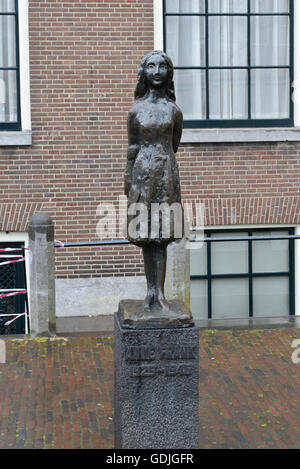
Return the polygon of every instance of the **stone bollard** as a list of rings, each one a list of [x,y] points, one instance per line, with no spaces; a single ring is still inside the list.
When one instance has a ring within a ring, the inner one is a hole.
[[[188,243],[190,236],[190,225],[187,217],[184,218],[184,237],[168,245],[167,256],[167,269],[165,283],[165,292],[167,300],[181,300],[189,310],[190,307],[190,251],[188,248]]]
[[[55,266],[54,243],[54,225],[52,220],[48,214],[41,212],[34,215],[31,220],[28,227],[29,237],[30,284],[30,293],[29,297],[30,307],[30,331],[32,336],[49,336],[55,334],[56,326],[55,301]]]
[[[165,292],[167,300],[181,300],[187,308],[190,308],[190,253],[189,249],[186,249],[186,240],[185,238],[172,243],[168,246],[167,255],[167,270],[165,284]]]

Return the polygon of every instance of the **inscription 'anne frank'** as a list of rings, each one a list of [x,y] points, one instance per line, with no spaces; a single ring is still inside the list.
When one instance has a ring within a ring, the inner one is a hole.
[[[164,346],[156,348],[149,346],[126,346],[125,351],[125,357],[126,361],[142,361],[165,360],[195,360],[197,357],[197,351],[196,347],[188,346]]]

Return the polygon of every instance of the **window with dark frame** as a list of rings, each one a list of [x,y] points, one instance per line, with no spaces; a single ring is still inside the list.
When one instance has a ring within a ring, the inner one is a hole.
[[[184,127],[188,128],[293,126],[293,108],[292,95],[293,73],[293,0],[163,0],[164,32],[164,49],[174,61],[174,73],[177,101],[184,114]]]
[[[21,130],[20,94],[19,58],[18,12],[18,0],[0,0],[0,130]]]
[[[294,239],[276,240],[218,241],[205,242],[201,249],[191,250],[191,309],[195,319],[232,319],[272,317],[281,317],[295,314],[295,297],[294,284],[295,280]],[[269,229],[218,230],[204,232],[206,237],[214,238],[256,236],[285,236],[294,234],[294,228]]]

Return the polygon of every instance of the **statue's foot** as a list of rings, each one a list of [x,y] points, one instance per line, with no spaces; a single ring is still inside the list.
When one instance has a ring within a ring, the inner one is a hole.
[[[158,301],[162,308],[163,309],[170,313],[172,310],[172,308],[169,302],[165,297],[163,291],[159,290],[158,292],[158,296],[157,297]]]
[[[148,295],[147,295],[144,301],[144,310],[148,312],[157,312],[168,311],[169,313],[169,304],[167,300],[165,299],[163,295],[160,295],[150,294]]]
[[[143,304],[143,308],[146,312],[150,312],[152,303],[153,303],[153,300],[154,296],[148,294],[144,300]]]

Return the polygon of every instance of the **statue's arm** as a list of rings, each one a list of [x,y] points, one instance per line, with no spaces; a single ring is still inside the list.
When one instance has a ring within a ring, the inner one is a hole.
[[[178,149],[180,142],[182,134],[183,116],[181,110],[178,108],[176,112],[174,125],[173,138],[173,147],[174,153],[176,153]]]
[[[138,130],[135,124],[135,116],[134,112],[130,111],[129,110],[127,122],[128,138],[127,161],[125,172],[125,195],[128,196],[129,192],[132,182],[132,170],[134,165],[135,159],[139,150],[138,135]]]

